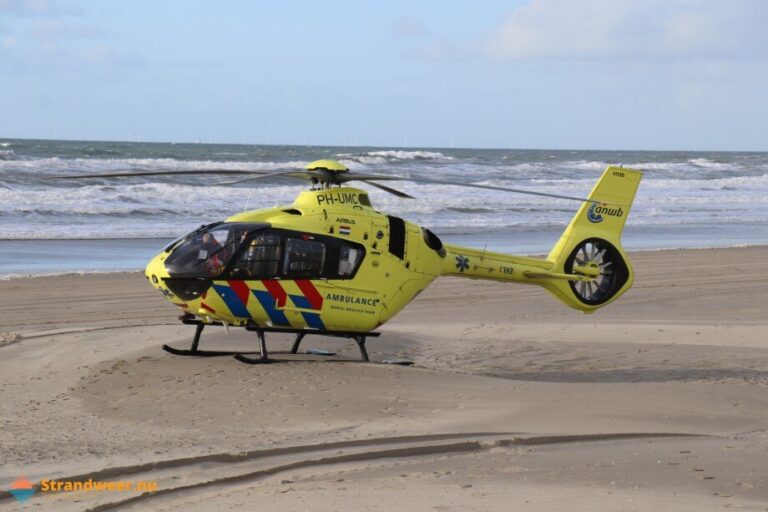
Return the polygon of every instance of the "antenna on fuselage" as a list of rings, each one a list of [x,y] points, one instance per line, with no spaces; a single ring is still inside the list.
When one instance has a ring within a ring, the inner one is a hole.
[[[253,189],[249,189],[246,199],[243,211],[245,212],[248,211],[248,207],[252,193],[253,193]]]

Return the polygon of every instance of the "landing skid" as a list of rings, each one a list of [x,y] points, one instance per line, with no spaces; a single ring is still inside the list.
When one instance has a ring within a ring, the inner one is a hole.
[[[166,344],[162,345],[162,349],[174,355],[185,356],[212,357],[223,356],[234,356],[238,354],[245,353],[240,351],[224,351],[202,350],[198,349],[201,334],[206,324],[200,323],[196,325],[196,330],[190,349],[179,349]],[[220,324],[209,324],[212,325],[222,325]],[[248,352],[252,354],[256,352]]]
[[[226,356],[234,356],[238,354],[255,354],[260,352],[222,351],[197,350],[195,351],[183,349],[178,349],[168,345],[163,345],[162,349],[174,355],[185,356],[211,357]]]
[[[234,355],[234,358],[239,361],[249,364],[268,364],[274,361],[268,357],[268,352],[267,352],[265,336],[263,330],[256,330],[257,335],[259,339],[260,349],[260,358],[254,358],[248,357],[240,353]]]
[[[313,334],[327,336],[347,338],[351,338],[355,340],[360,350],[362,359],[366,362],[370,362],[365,345],[367,335],[368,336],[378,337],[381,334],[376,332],[371,332],[363,334],[340,331],[328,331],[318,332],[313,331],[309,333],[305,331],[298,331],[297,335],[291,350],[291,354],[296,354],[303,339],[307,334]]]
[[[184,324],[197,326],[190,349],[179,349],[166,344],[162,346],[164,350],[174,355],[185,356],[212,357],[223,356],[232,356],[239,361],[249,364],[266,364],[278,361],[270,358],[267,350],[265,332],[295,333],[296,337],[291,349],[291,354],[296,354],[305,336],[309,334],[316,335],[354,339],[360,351],[362,360],[366,362],[370,361],[365,345],[367,336],[377,337],[381,334],[377,332],[364,333],[344,331],[321,331],[297,329],[284,329],[269,327],[263,327],[252,324],[245,325],[246,330],[256,332],[259,342],[259,352],[201,350],[198,348],[202,332],[207,325],[218,326],[224,325],[218,322],[204,323],[191,315],[185,315],[179,318]],[[258,354],[259,358],[249,357],[244,354]]]

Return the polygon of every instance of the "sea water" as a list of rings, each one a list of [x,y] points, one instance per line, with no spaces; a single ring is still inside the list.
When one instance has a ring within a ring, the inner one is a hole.
[[[284,178],[268,178],[234,186],[220,184],[233,178],[220,175],[170,176],[88,180],[49,180],[56,175],[167,170],[240,170],[279,171],[299,169],[315,159],[338,159],[353,171],[403,177],[419,177],[509,187],[585,198],[607,164],[618,164],[646,171],[623,236],[626,249],[649,249],[734,246],[768,243],[768,153],[400,148],[194,144],[24,140],[0,139],[0,276],[139,269],[170,240],[198,226],[247,210],[289,204],[308,184]],[[447,242],[527,255],[547,252],[579,206],[576,202],[503,192],[393,180],[386,185],[404,190],[417,199],[401,199],[359,182],[351,185],[367,189],[375,208],[430,228]]]

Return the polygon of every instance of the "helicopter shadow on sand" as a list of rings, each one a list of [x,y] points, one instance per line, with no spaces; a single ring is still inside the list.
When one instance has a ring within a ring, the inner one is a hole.
[[[542,342],[511,340],[500,344],[481,339],[475,346],[459,350],[449,358],[443,358],[435,347],[424,347],[427,357],[417,353],[419,363],[427,368],[458,370],[467,373],[519,381],[565,383],[665,383],[669,382],[688,383],[694,382],[743,384],[768,387],[768,350],[762,348],[695,345],[628,343],[618,346],[611,343],[595,342],[591,343],[562,341]]]

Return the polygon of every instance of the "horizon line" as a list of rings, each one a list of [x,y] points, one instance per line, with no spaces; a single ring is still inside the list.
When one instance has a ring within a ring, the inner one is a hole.
[[[351,144],[347,145],[331,144],[263,143],[228,142],[205,142],[201,140],[191,141],[124,140],[116,139],[66,138],[56,139],[52,138],[0,137],[1,141],[29,141],[52,142],[85,142],[135,144],[170,144],[224,146],[274,146],[310,148],[314,147],[337,148],[364,148],[414,150],[423,149],[457,150],[518,151],[557,151],[610,152],[645,152],[668,153],[768,153],[768,150],[703,149],[634,149],[628,148],[614,149],[537,147],[539,148],[507,147],[479,146],[457,146],[381,145]]]

